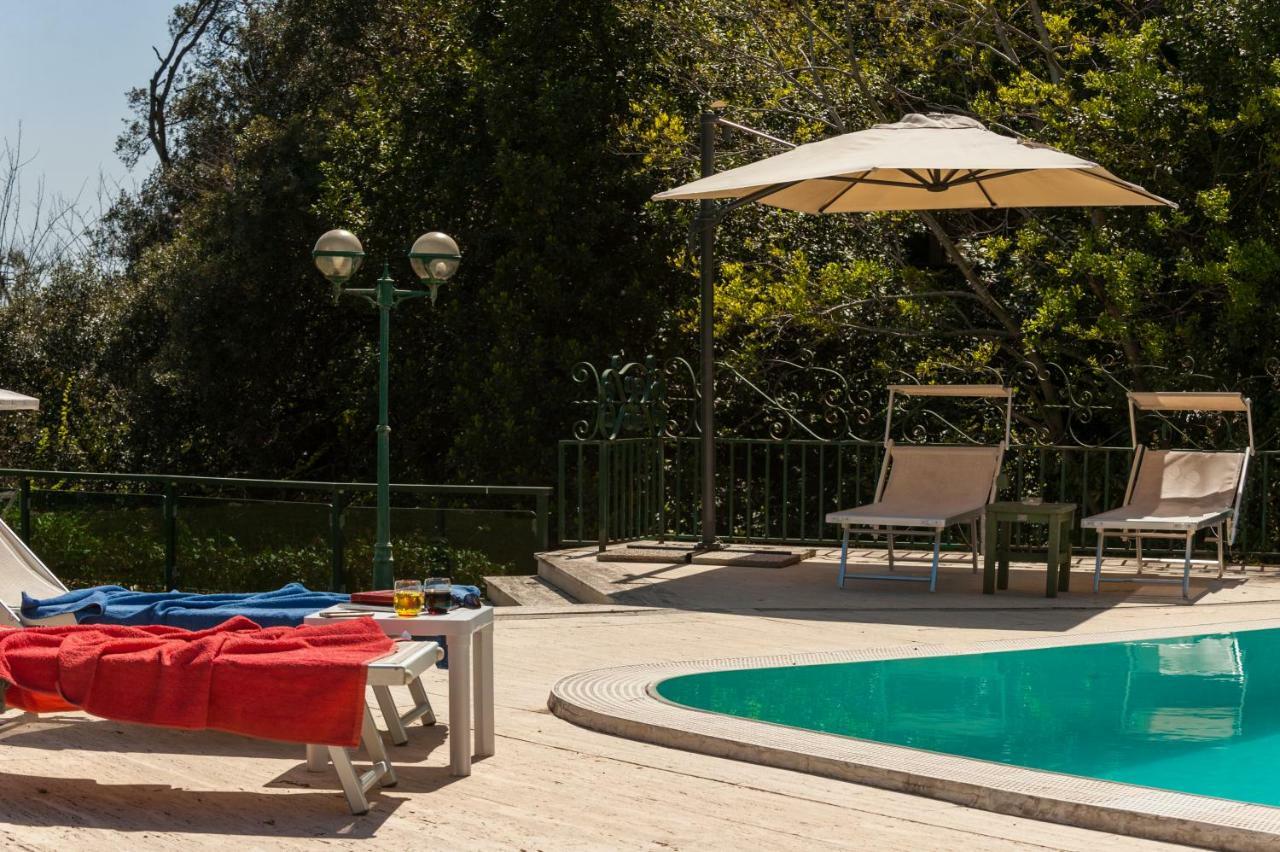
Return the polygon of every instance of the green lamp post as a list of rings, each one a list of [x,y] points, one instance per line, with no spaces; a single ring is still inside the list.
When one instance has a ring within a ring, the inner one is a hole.
[[[373,586],[378,589],[392,588],[394,578],[392,548],[390,540],[389,403],[389,349],[390,311],[402,301],[427,296],[435,303],[438,287],[456,272],[461,259],[456,241],[442,232],[430,232],[422,235],[414,243],[408,254],[413,270],[426,289],[398,289],[390,275],[387,263],[375,288],[354,288],[345,286],[360,267],[365,256],[359,239],[348,230],[336,229],[323,234],[316,243],[312,256],[318,270],[332,284],[335,305],[342,294],[360,297],[378,309],[380,317],[379,362],[379,420],[377,428],[377,528],[373,556]]]

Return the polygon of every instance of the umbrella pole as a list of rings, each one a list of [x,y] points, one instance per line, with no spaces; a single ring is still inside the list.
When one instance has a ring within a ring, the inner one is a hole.
[[[716,227],[716,203],[708,198],[700,201],[701,239],[700,277],[701,281],[701,311],[700,315],[702,404],[701,409],[701,531],[699,549],[715,549],[718,545],[716,539],[714,394],[714,291],[717,269],[715,255]],[[701,114],[701,177],[708,177],[715,172],[715,131],[719,115],[709,108]]]

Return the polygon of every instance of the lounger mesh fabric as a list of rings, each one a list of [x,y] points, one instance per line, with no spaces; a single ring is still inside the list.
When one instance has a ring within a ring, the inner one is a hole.
[[[826,519],[829,523],[877,526],[945,527],[957,519],[979,513],[987,503],[1003,452],[999,446],[900,446],[895,444],[890,447],[890,468],[881,499],[874,503],[829,514]]]
[[[23,592],[51,596],[63,594],[67,589],[47,572],[43,566],[33,560],[12,529],[0,521],[0,603],[17,612],[20,606]],[[8,614],[0,610],[0,623],[6,622]]]
[[[1214,523],[1233,510],[1238,484],[1245,463],[1246,453],[1185,451],[1181,450],[1148,450],[1143,452],[1132,496],[1125,506],[1089,517],[1082,523],[1086,527],[1120,528],[1129,521],[1145,529],[1152,529],[1155,523],[1177,529],[1195,528]]]

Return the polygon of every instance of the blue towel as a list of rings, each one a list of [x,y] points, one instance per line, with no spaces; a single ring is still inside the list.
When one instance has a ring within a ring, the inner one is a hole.
[[[135,592],[119,586],[102,586],[72,591],[56,597],[40,600],[23,593],[21,610],[24,617],[35,620],[72,612],[79,624],[165,625],[194,630],[208,629],[236,616],[245,616],[261,626],[300,626],[306,616],[334,605],[350,602],[347,594],[312,591],[295,582],[274,591],[257,593],[200,594],[175,591],[161,593]],[[482,604],[479,587],[456,584],[452,586],[453,604],[458,607],[477,608]],[[448,651],[445,636],[424,637],[424,641],[437,641],[445,654],[436,667],[448,669]]]
[[[72,612],[80,624],[166,625],[194,630],[210,629],[235,616],[244,616],[264,627],[301,625],[305,616],[333,605],[348,602],[349,595],[312,591],[297,583],[291,583],[278,590],[256,593],[199,594],[176,591],[160,593],[136,592],[117,586],[104,586],[72,591],[56,597],[38,600],[23,594],[22,613],[26,618],[37,619]]]

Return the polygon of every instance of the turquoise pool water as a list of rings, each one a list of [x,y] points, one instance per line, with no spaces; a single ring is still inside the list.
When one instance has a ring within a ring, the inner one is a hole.
[[[1280,628],[1162,639],[953,656],[711,672],[667,679],[655,687],[661,697],[680,705],[744,718],[1013,765],[1280,807]]]

